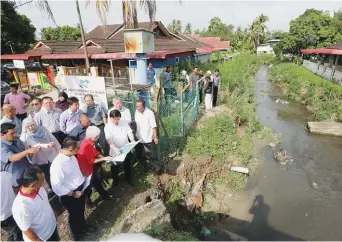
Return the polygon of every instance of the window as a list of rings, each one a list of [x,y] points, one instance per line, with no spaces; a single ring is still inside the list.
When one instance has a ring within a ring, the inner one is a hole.
[[[176,57],[175,59],[175,63],[178,64],[179,62],[179,57]]]

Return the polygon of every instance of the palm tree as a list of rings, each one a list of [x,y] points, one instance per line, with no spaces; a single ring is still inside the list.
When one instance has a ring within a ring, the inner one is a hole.
[[[261,39],[264,39],[265,35],[265,31],[268,29],[266,25],[266,22],[270,21],[268,20],[270,19],[266,16],[262,14],[255,19],[252,25],[253,31],[256,36],[256,44],[259,45],[260,45],[261,41]]]
[[[184,33],[188,34],[192,34],[192,27],[190,23],[187,23],[184,30]]]
[[[122,0],[123,19],[125,27],[125,28],[129,29],[134,28],[138,28],[137,9],[137,1],[133,0]],[[145,8],[145,11],[148,13],[150,22],[149,26],[150,30],[152,27],[152,23],[155,17],[156,9],[156,1],[154,0],[140,0],[139,4],[141,8]]]
[[[173,19],[172,21],[173,22],[168,25],[168,29],[172,32],[177,33],[177,32],[181,32],[182,27],[181,22],[182,21],[178,20]]]

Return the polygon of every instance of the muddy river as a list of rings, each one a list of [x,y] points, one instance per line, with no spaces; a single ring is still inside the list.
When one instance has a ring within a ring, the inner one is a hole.
[[[268,126],[278,133],[282,133],[282,141],[279,146],[288,153],[294,159],[293,163],[285,165],[276,162],[274,158],[274,151],[268,146],[261,150],[261,164],[256,175],[249,180],[243,193],[232,207],[232,217],[218,225],[222,229],[235,233],[249,240],[342,240],[342,138],[309,134],[305,128],[305,123],[313,119],[303,106],[293,101],[288,100],[290,104],[286,105],[274,102],[279,98],[286,101],[286,96],[268,81],[267,66],[262,66],[255,76],[256,82],[255,94],[259,102],[257,109],[257,114],[262,124]]]

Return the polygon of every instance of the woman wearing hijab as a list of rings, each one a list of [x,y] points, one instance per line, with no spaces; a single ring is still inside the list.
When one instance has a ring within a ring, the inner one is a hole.
[[[55,108],[58,108],[62,110],[63,111],[67,110],[69,108],[69,104],[67,103],[68,97],[68,96],[65,92],[61,92],[60,91],[58,100],[55,104]]]
[[[61,147],[59,143],[55,137],[44,127],[38,126],[33,118],[29,117],[24,119],[22,124],[23,130],[22,135],[21,133],[20,140],[28,147],[40,147],[41,151],[35,154],[31,157],[31,162],[36,165],[44,172],[47,183],[51,186],[50,183],[50,165],[54,159],[58,154]]]

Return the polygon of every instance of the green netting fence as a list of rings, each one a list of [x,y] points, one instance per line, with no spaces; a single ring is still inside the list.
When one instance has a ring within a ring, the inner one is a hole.
[[[158,159],[162,160],[169,155],[178,151],[184,143],[185,138],[198,119],[200,113],[199,102],[199,83],[197,83],[191,91],[189,85],[183,86],[185,85],[178,80],[174,81],[172,90],[154,90],[150,88],[135,93],[116,91],[117,95],[121,97],[124,103],[124,106],[130,110],[133,121],[136,108],[136,101],[140,98],[144,99],[147,107],[148,107],[155,112],[159,135]],[[109,106],[112,106],[112,101],[113,97],[109,97]]]

